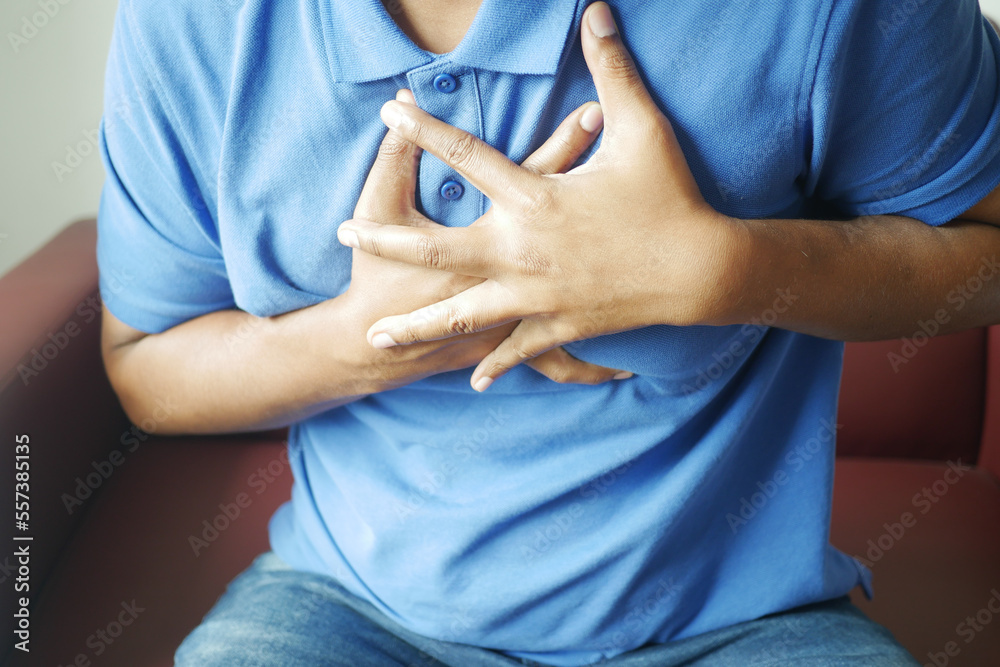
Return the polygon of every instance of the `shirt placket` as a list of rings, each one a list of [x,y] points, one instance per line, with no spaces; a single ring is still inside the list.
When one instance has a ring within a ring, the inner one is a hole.
[[[483,137],[482,112],[474,69],[443,62],[435,62],[407,73],[407,80],[419,107],[446,123],[466,131],[479,138]],[[431,219],[447,226],[468,226],[485,212],[485,197],[455,170],[425,150],[420,159],[418,188],[419,195],[418,208]]]

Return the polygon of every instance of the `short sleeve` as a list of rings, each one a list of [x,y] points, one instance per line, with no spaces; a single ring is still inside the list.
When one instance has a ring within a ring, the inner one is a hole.
[[[160,90],[162,84],[147,66],[140,35],[133,29],[127,12],[128,2],[121,2],[117,15],[106,73],[104,109],[99,135],[99,146],[106,173],[99,210],[97,253],[102,301],[119,320],[146,333],[159,333],[196,316],[236,306],[218,240],[217,224],[205,200],[191,146]]]
[[[849,215],[897,214],[912,217],[936,226],[960,216],[1000,184],[1000,109],[998,105],[998,62],[1000,41],[974,0],[940,2],[881,0],[831,0],[831,7],[804,112],[811,149],[807,194]]]

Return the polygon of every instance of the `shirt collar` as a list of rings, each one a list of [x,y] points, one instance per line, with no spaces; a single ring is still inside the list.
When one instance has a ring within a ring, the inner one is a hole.
[[[438,58],[479,69],[517,74],[553,74],[557,71],[571,26],[578,28],[583,5],[589,0],[483,0],[474,20],[462,42],[450,53],[439,56],[420,49],[400,30],[380,0],[321,0],[323,31],[333,79],[344,82],[364,82],[388,78],[412,70]]]

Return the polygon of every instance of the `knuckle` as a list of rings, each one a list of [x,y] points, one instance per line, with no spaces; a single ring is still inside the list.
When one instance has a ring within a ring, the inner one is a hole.
[[[443,253],[437,240],[432,237],[425,235],[421,235],[416,242],[416,252],[419,262],[424,266],[430,268],[441,268],[443,261]]]
[[[383,256],[383,245],[379,234],[375,233],[368,236],[366,240],[362,241],[362,246],[365,252],[371,255],[380,257]]]
[[[617,48],[611,48],[602,51],[600,55],[600,63],[603,70],[609,76],[622,79],[630,79],[635,77],[635,71],[632,59],[628,53],[621,49]]]
[[[399,330],[393,333],[393,337],[398,344],[409,345],[418,342],[417,333],[411,324],[406,324]]]
[[[446,162],[454,166],[468,165],[473,161],[476,151],[477,145],[475,139],[470,135],[466,133],[461,133],[448,141],[443,154]]]
[[[377,155],[377,159],[384,163],[393,161],[408,154],[410,150],[410,144],[391,131],[379,146]]]
[[[497,377],[504,374],[509,371],[511,367],[498,361],[495,360],[486,365],[486,375],[493,377]]]
[[[524,216],[529,218],[533,218],[541,215],[552,208],[554,203],[555,195],[552,188],[551,179],[540,179],[541,183],[522,194],[521,208]]]
[[[538,251],[531,247],[522,245],[518,247],[513,259],[514,259],[515,266],[519,267],[521,274],[526,277],[540,277],[548,274],[550,266],[550,264]]]
[[[454,334],[468,334],[473,332],[474,328],[470,319],[463,313],[456,309],[452,309],[447,313],[446,320],[446,326],[449,333]]]
[[[509,350],[512,355],[517,357],[522,362],[534,357],[535,355],[531,353],[519,343],[513,341],[510,343]]]

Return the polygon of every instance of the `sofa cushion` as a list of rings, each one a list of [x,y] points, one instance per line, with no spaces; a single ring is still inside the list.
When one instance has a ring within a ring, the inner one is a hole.
[[[869,602],[857,587],[851,597],[866,614],[886,626],[922,663],[935,664],[929,654],[936,655],[938,665],[1000,665],[1000,485],[991,474],[980,469],[965,469],[965,461],[945,463],[844,458],[837,460],[831,542],[840,549],[867,562],[874,575],[874,600]],[[950,641],[953,654],[947,654]]]
[[[838,455],[944,460],[960,457],[967,461],[975,461],[980,445],[985,387],[986,329],[977,329],[930,339],[916,335],[915,341],[897,340],[847,344],[840,393],[838,422],[844,425],[838,436]]]
[[[283,443],[251,437],[150,438],[135,449],[92,498],[77,536],[60,560],[34,611],[31,660],[16,655],[16,665],[72,665],[80,653],[100,667],[170,667],[175,648],[211,607],[229,582],[259,553],[268,549],[267,521],[276,508],[289,497],[292,478]],[[96,633],[102,629],[110,643]],[[126,627],[114,625],[128,620]]]

